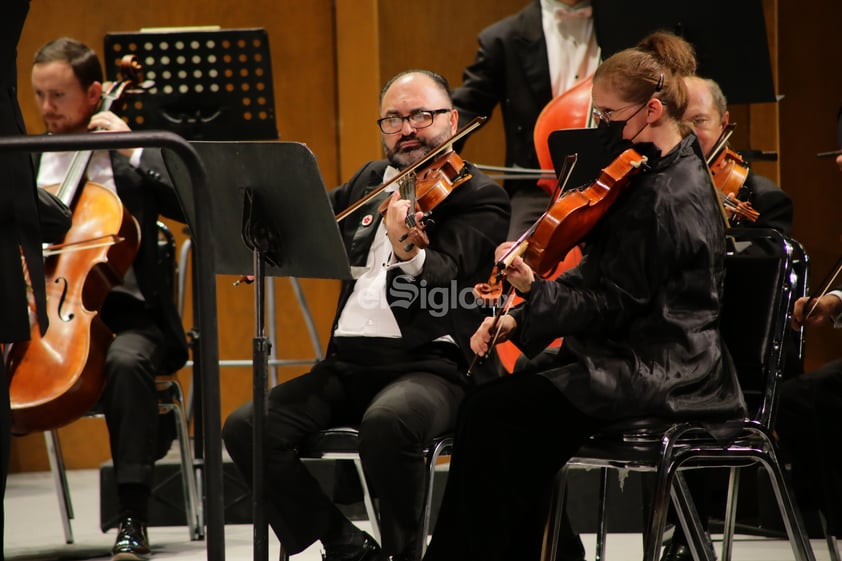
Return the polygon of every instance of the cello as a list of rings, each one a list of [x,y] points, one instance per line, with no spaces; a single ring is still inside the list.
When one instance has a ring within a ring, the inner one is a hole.
[[[533,131],[533,142],[541,169],[553,169],[553,164],[548,144],[549,137],[552,132],[559,129],[580,128],[588,127],[591,123],[592,109],[591,92],[593,84],[593,73],[574,85],[568,90],[552,99],[543,109],[537,118]],[[537,183],[544,191],[551,195],[555,185],[555,181],[545,178],[540,178]]]
[[[132,264],[139,247],[140,237],[139,225],[114,192],[99,184],[86,180],[85,175],[92,151],[75,152],[69,171],[60,186],[46,187],[72,210],[72,224],[62,243],[45,249],[46,294],[49,328],[42,338],[36,321],[32,327],[29,340],[11,345],[6,361],[9,383],[13,435],[55,429],[79,418],[95,405],[105,386],[104,370],[105,354],[114,336],[97,314],[109,291],[120,282]],[[128,79],[113,83],[101,98],[100,111],[108,111],[133,82],[140,66],[131,55],[122,59],[121,70]]]

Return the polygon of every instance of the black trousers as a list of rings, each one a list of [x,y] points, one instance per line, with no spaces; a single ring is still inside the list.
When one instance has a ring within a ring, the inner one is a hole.
[[[425,561],[528,561],[539,559],[544,525],[547,517],[553,482],[557,472],[588,438],[606,423],[581,413],[549,380],[539,375],[513,375],[480,386],[466,398],[460,411],[447,487],[431,543],[424,558]]]
[[[169,445],[171,440],[165,443],[159,442],[159,418],[155,377],[161,372],[164,359],[164,335],[139,301],[121,294],[111,294],[101,315],[106,323],[117,335],[107,350],[105,366],[106,385],[99,405],[105,414],[116,480],[117,484],[138,484],[150,488],[155,460],[160,456],[159,449]]]
[[[413,555],[420,551],[417,536],[422,511],[425,470],[423,448],[435,437],[451,431],[465,390],[457,381],[458,365],[446,343],[414,356],[406,356],[389,341],[345,340],[338,343],[339,354],[318,364],[308,373],[277,386],[269,392],[266,423],[265,478],[267,520],[289,554],[299,553],[326,534],[331,518],[338,516],[338,509],[298,458],[295,447],[308,435],[338,425],[358,425],[360,433],[360,454],[367,480],[380,506],[383,551],[387,555]],[[229,454],[248,482],[251,478],[253,451],[253,406],[249,403],[230,414],[223,428],[223,438]],[[339,357],[355,357],[355,362],[341,361]]]
[[[827,519],[829,533],[842,538],[842,358],[825,364],[817,370],[796,377],[786,381],[779,390],[779,405],[776,428],[782,447],[791,460],[793,485],[797,501],[804,511],[821,511]]]

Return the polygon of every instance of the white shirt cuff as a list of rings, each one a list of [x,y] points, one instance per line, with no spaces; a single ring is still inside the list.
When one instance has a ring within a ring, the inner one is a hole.
[[[143,148],[135,148],[133,151],[131,156],[129,160],[129,164],[133,167],[137,169],[140,165]]]
[[[833,324],[835,328],[842,328],[842,313],[833,318]],[[833,290],[827,293],[829,295],[833,295],[842,300],[842,290]]]
[[[421,249],[417,254],[407,261],[402,261],[398,260],[393,251],[390,255],[386,270],[389,270],[395,268],[400,268],[405,273],[413,277],[417,277],[421,274],[426,258],[426,250]]]

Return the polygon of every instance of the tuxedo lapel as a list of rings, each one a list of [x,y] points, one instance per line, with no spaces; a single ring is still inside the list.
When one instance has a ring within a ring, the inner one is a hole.
[[[539,2],[535,2],[521,13],[521,17],[516,20],[516,31],[515,50],[528,85],[536,99],[552,99],[552,91],[546,47],[541,18],[541,10]]]
[[[378,194],[345,219],[351,222],[345,231],[349,238],[346,242],[349,260],[352,267],[360,267],[365,265],[369,249],[382,218],[378,211],[378,206],[390,195],[384,191]],[[364,190],[360,198],[364,197],[373,190],[381,185],[381,173],[372,170],[369,178],[368,185]]]

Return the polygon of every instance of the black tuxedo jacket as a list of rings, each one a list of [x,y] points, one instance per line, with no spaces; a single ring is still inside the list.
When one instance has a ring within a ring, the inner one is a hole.
[[[476,304],[472,290],[475,283],[487,281],[494,262],[494,250],[506,237],[510,211],[509,199],[503,189],[475,167],[468,163],[472,178],[456,188],[431,213],[435,224],[428,229],[430,241],[423,270],[418,278],[408,277],[397,268],[388,272],[387,297],[402,334],[402,343],[407,350],[415,349],[445,335],[453,336],[468,364],[473,357],[468,341],[484,317],[484,310]],[[374,236],[381,219],[376,207],[389,195],[382,194],[353,213],[339,224],[352,265],[364,265]],[[340,212],[382,183],[387,162],[382,160],[367,163],[348,182],[330,193],[334,211]],[[354,286],[354,281],[345,281],[341,290],[334,327]]]
[[[494,107],[499,103],[504,124],[506,143],[506,165],[533,168],[539,168],[533,140],[533,130],[538,116],[553,96],[539,0],[534,0],[531,4],[515,14],[497,22],[482,31],[478,37],[479,47],[474,62],[463,71],[463,84],[453,91],[453,101],[460,114],[460,127],[476,116],[491,116]],[[528,186],[535,188],[535,180],[506,181],[506,189],[510,192]]]

